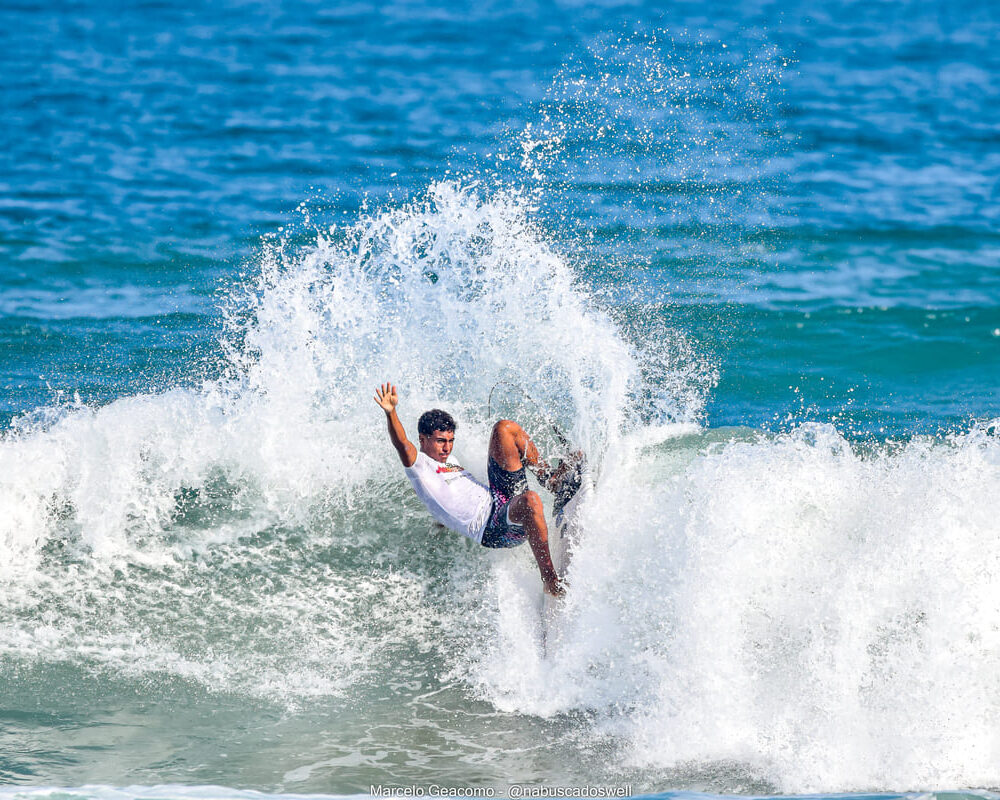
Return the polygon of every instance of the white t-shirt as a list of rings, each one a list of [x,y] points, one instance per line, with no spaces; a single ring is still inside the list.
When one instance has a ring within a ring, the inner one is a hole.
[[[405,468],[405,472],[418,496],[424,503],[434,518],[447,528],[480,542],[492,505],[492,498],[488,489],[474,479],[472,475],[462,467],[451,462],[443,464],[418,451],[416,460],[412,466]]]

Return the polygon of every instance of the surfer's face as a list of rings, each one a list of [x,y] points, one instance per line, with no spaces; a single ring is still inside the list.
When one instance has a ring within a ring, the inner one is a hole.
[[[438,430],[428,435],[420,435],[421,451],[434,460],[445,464],[452,451],[454,443],[454,432],[442,431]]]

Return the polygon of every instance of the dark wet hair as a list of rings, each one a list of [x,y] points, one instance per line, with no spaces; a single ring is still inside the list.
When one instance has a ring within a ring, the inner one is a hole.
[[[428,436],[437,431],[453,432],[457,429],[457,424],[452,416],[446,412],[439,409],[432,409],[423,413],[419,419],[418,424],[418,431],[420,435]]]

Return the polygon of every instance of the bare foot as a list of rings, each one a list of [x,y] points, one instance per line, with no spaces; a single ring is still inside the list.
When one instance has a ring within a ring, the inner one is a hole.
[[[546,593],[554,597],[559,598],[564,597],[566,593],[566,589],[563,583],[557,579],[552,579],[544,584],[544,589]]]

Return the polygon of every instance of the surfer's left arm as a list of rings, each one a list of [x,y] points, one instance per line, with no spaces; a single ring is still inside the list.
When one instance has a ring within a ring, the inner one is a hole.
[[[415,463],[417,456],[417,451],[415,447],[407,438],[401,422],[395,410],[398,404],[398,393],[395,386],[388,382],[376,389],[374,400],[382,408],[386,415],[389,438],[393,446],[396,450],[404,467],[410,467]]]

